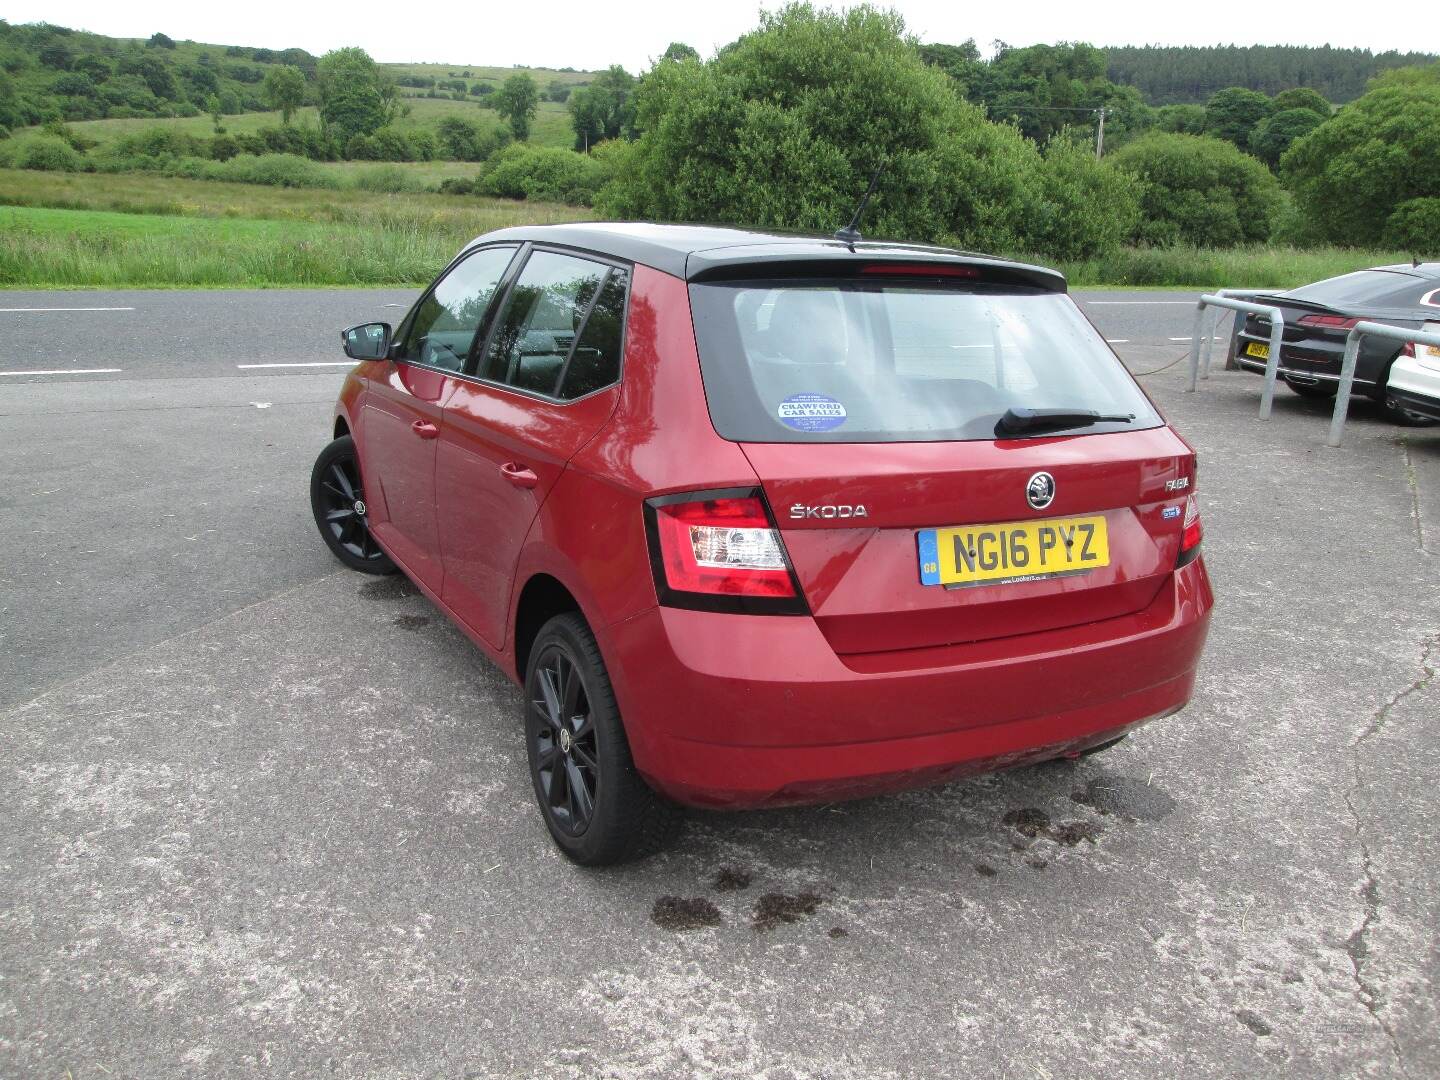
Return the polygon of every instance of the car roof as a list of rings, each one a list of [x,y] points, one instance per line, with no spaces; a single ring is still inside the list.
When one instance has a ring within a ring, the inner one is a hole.
[[[594,222],[551,225],[519,226],[484,234],[466,246],[504,241],[549,243],[646,265],[689,281],[734,273],[736,268],[767,264],[849,262],[961,263],[973,266],[990,266],[1006,271],[1008,276],[1053,291],[1065,291],[1066,281],[1058,271],[986,255],[937,246],[880,241],[861,241],[851,245],[826,236],[755,231],[722,226],[615,222]]]
[[[1418,264],[1404,263],[1369,268],[1373,270],[1399,273],[1421,278],[1440,279],[1440,262],[1426,262]]]

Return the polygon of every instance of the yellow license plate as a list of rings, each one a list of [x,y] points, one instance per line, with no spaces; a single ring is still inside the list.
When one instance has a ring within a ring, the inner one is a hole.
[[[1023,580],[1084,572],[1110,564],[1106,520],[1103,515],[920,530],[917,534],[921,582],[926,585],[965,585]]]
[[[1254,343],[1248,343],[1246,351],[1248,355],[1262,359],[1268,360],[1269,356],[1269,348],[1268,344]]]

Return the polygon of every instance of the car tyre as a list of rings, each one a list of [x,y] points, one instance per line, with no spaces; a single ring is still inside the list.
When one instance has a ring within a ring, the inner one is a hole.
[[[349,434],[334,440],[321,451],[312,470],[310,492],[313,515],[322,537],[333,554],[348,567],[366,573],[378,575],[394,574],[397,568],[370,533],[362,479],[354,440]]]
[[[1292,392],[1304,398],[1322,400],[1335,398],[1338,388],[1338,383],[1322,382],[1315,385],[1308,385],[1285,378],[1284,381]]]
[[[547,827],[557,847],[574,862],[588,867],[638,860],[664,847],[678,830],[680,810],[651,789],[636,770],[606,668],[591,630],[579,613],[557,615],[542,625],[530,649],[525,677],[525,734],[532,785]]]

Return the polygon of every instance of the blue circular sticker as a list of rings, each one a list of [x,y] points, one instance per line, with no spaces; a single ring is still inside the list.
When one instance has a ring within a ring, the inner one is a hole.
[[[830,431],[842,425],[848,419],[844,405],[837,400],[819,393],[802,393],[788,397],[779,404],[777,411],[778,419],[787,426],[799,431],[812,432]]]

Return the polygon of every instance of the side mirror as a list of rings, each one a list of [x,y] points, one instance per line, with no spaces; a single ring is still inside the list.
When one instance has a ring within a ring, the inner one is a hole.
[[[390,350],[392,329],[388,323],[378,322],[354,326],[341,331],[343,351],[350,358],[363,361],[380,360],[387,358]]]

